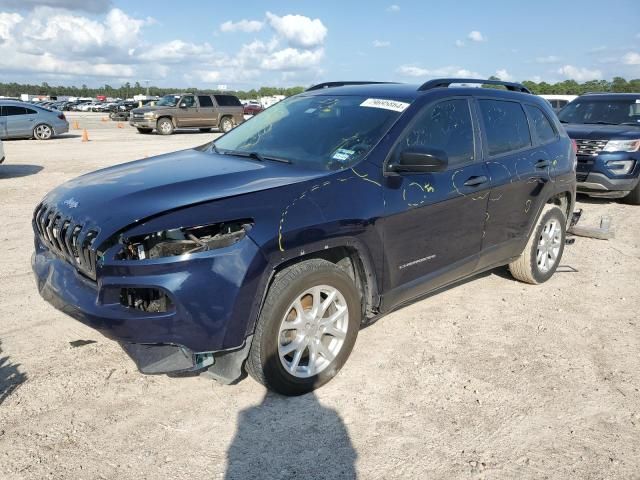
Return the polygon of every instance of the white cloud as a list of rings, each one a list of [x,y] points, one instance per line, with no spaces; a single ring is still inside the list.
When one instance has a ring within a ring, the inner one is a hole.
[[[408,77],[458,77],[462,78],[475,77],[482,77],[479,73],[455,66],[448,66],[437,68],[432,70],[413,65],[402,65],[396,70],[400,75]]]
[[[390,46],[391,44],[392,43],[388,41],[374,40],[372,43],[373,47],[378,48],[385,48]]]
[[[393,4],[386,8],[386,10],[389,12],[396,12],[400,11],[400,6],[396,4]]]
[[[500,80],[509,82],[514,80],[514,77],[505,69],[499,69],[495,72],[495,76],[499,78]]]
[[[622,60],[625,65],[640,65],[640,54],[636,52],[627,52],[629,53],[625,54]]]
[[[179,62],[189,58],[195,57],[200,58],[209,55],[213,52],[213,48],[208,43],[200,44],[189,43],[181,40],[174,40],[154,46],[143,53],[138,58],[147,61],[172,62]]]
[[[465,47],[465,45],[466,45],[464,41],[458,39],[458,40],[455,41],[455,46],[459,48]]]
[[[475,30],[470,32],[467,36],[467,37],[470,41],[477,42],[483,42],[487,41],[487,38],[479,31]]]
[[[0,13],[0,44],[7,40],[11,38],[12,31],[15,26],[23,20],[22,16],[16,13]]]
[[[561,60],[561,58],[557,56],[553,55],[548,55],[550,56],[538,57],[535,59],[536,63],[543,64],[548,64],[559,63]]]
[[[581,68],[570,65],[565,65],[556,71],[566,78],[574,80],[581,82],[589,80],[596,80],[602,78],[602,72],[599,70],[590,70],[586,68]]]
[[[287,15],[280,17],[267,11],[266,15],[268,23],[280,37],[284,38],[292,48],[314,48],[322,45],[327,34],[327,29],[320,19],[312,19],[308,17],[300,15]]]
[[[324,55],[324,49],[310,50],[300,50],[292,48],[286,48],[286,49],[275,51],[262,60],[261,67],[267,70],[289,71],[306,69],[318,64]]]
[[[223,32],[243,32],[247,33],[256,32],[261,30],[263,26],[263,22],[255,20],[249,20],[243,19],[237,22],[227,21],[220,25],[220,30]]]

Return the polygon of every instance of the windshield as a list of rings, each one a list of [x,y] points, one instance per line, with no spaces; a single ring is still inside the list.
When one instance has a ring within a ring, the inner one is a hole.
[[[640,125],[640,99],[591,99],[586,98],[575,100],[566,106],[558,115],[559,119],[564,123],[589,124],[627,124]]]
[[[266,159],[270,157],[313,168],[335,170],[347,168],[365,157],[391,126],[409,104],[401,101],[368,98],[359,96],[296,96],[279,102],[228,133],[215,142],[215,147],[220,153],[255,154]]]
[[[180,97],[181,96],[171,95],[165,95],[158,101],[156,105],[159,106],[165,106],[172,107],[176,106],[177,103]]]

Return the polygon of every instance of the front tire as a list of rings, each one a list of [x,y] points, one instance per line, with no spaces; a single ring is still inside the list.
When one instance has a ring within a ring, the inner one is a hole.
[[[174,133],[174,127],[171,119],[167,118],[162,118],[157,121],[156,129],[159,134],[164,135],[170,135]]]
[[[277,274],[270,288],[257,324],[246,367],[251,376],[271,390],[287,396],[301,395],[310,392],[331,380],[340,370],[352,351],[360,326],[362,315],[360,294],[349,275],[333,263],[318,258],[296,264]]]
[[[509,269],[513,277],[523,282],[533,284],[540,284],[545,282],[553,276],[560,262],[564,250],[566,231],[566,218],[564,213],[557,205],[546,204],[528,241],[524,250],[519,258],[509,264]]]
[[[33,131],[33,137],[38,140],[47,140],[51,139],[53,135],[53,128],[46,124],[40,124],[35,127]]]
[[[632,191],[631,191],[622,199],[623,203],[629,204],[632,205],[640,205],[640,180]]]

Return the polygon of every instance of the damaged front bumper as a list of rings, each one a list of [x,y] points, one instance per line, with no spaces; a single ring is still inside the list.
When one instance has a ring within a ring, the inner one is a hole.
[[[117,265],[101,266],[95,281],[84,276],[70,263],[51,252],[36,239],[36,250],[32,258],[32,266],[41,296],[59,310],[121,343],[143,373],[162,373],[195,370],[211,367],[234,352],[241,356],[250,343],[247,339],[252,326],[249,321],[255,308],[257,283],[265,267],[265,260],[254,242],[248,238],[232,246],[173,261],[162,259],[157,262],[121,262]],[[131,300],[131,292],[160,292],[164,302],[146,302],[144,311],[137,307],[138,303]]]

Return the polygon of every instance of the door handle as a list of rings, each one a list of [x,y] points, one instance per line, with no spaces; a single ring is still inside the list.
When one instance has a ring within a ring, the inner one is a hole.
[[[548,160],[539,160],[535,165],[536,168],[540,169],[549,167],[550,163]]]
[[[478,186],[487,182],[488,180],[487,176],[481,175],[483,176],[473,176],[468,179],[464,182],[464,186],[475,187],[473,186]]]

